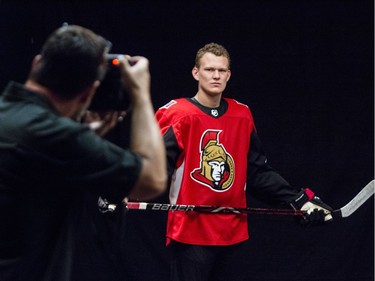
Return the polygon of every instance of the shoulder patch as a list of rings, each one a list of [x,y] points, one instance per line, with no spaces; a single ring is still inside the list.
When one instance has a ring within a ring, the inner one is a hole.
[[[167,109],[169,108],[178,102],[176,100],[172,100],[168,102],[168,103],[161,107],[159,108],[162,109],[162,108]]]

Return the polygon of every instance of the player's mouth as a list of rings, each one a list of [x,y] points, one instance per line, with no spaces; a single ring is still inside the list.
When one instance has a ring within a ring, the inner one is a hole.
[[[222,86],[220,85],[222,84],[218,82],[214,82],[210,84],[213,86],[218,87]]]

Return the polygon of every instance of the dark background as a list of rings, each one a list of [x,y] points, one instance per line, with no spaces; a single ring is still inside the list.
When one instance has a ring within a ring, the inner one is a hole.
[[[155,109],[176,97],[194,96],[197,86],[191,75],[196,50],[207,43],[216,42],[225,45],[232,57],[232,77],[225,94],[249,105],[252,110],[259,134],[266,149],[270,162],[292,185],[311,188],[327,203],[336,209],[350,201],[374,176],[374,2],[369,0],[279,1],[176,1],[91,1],[19,2],[2,0],[0,4],[0,85],[2,90],[9,80],[25,81],[33,56],[37,54],[47,35],[64,22],[82,25],[101,34],[113,43],[113,52],[149,57],[152,76],[152,92]],[[360,209],[347,219],[322,226],[304,227],[290,217],[252,215],[249,219],[251,236],[247,252],[240,259],[248,261],[243,271],[248,275],[248,281],[281,281],[372,281],[374,277],[374,201],[372,197]],[[88,205],[86,218],[76,236],[80,240],[75,263],[75,280],[168,280],[168,264],[169,254],[164,245],[165,214],[132,212],[125,215],[120,211],[113,215],[99,213],[95,207]],[[127,121],[107,137],[122,145],[126,145]],[[250,206],[271,207],[249,197]],[[167,201],[166,194],[154,201]]]

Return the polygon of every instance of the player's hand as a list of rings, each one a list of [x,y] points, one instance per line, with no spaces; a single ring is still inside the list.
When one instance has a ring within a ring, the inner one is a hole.
[[[87,123],[89,127],[99,135],[99,136],[103,136],[109,132],[109,131],[115,127],[118,122],[122,122],[126,115],[126,111],[117,111],[103,112],[99,112],[87,111],[83,119],[85,124],[86,123]]]
[[[333,209],[322,201],[319,197],[315,196],[310,200],[308,201],[304,204],[303,205],[300,210],[306,212],[305,219],[308,223],[317,223],[331,221],[333,218],[331,214],[331,213]]]
[[[303,189],[291,203],[291,205],[294,209],[299,210],[305,212],[303,223],[312,224],[316,224],[331,221],[333,218],[331,212],[334,210],[330,206],[326,204],[317,196],[310,189],[306,188],[307,189]]]

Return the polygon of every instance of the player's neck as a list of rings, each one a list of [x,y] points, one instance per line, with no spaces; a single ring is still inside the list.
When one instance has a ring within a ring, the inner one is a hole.
[[[221,96],[221,94],[219,95],[212,96],[204,94],[198,92],[193,98],[199,103],[204,106],[211,108],[216,108],[220,106]]]

